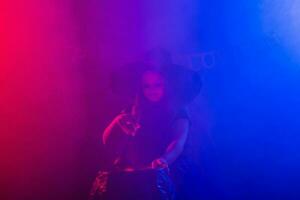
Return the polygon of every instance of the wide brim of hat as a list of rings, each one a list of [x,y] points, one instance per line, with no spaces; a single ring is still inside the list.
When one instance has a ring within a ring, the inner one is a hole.
[[[194,71],[180,65],[175,65],[174,64],[170,65],[161,67],[160,71],[166,78],[170,86],[173,95],[176,100],[181,103],[186,104],[190,103],[200,92],[202,87],[202,80],[200,72]],[[119,68],[112,72],[110,80],[110,85],[113,92],[118,95],[126,97],[134,97],[138,91],[141,77],[144,71],[149,70],[149,66],[147,66],[142,63],[134,63],[132,64],[126,65]]]
[[[180,65],[171,65],[166,67],[165,71],[164,69],[165,76],[166,76],[175,97],[178,101],[185,104],[189,103],[196,98],[199,93],[200,93],[202,86],[202,78],[200,72],[192,70]]]

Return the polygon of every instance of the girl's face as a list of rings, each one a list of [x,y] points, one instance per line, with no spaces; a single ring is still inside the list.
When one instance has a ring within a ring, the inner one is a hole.
[[[159,102],[163,97],[165,93],[165,83],[163,77],[157,72],[151,71],[147,71],[143,74],[142,79],[142,86],[143,94],[147,100],[151,101],[152,102]]]

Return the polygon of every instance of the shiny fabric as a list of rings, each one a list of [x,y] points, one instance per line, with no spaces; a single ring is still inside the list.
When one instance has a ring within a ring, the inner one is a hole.
[[[167,170],[159,169],[161,170],[145,169],[147,170],[123,171],[118,171],[106,172],[100,171],[97,176],[94,182],[92,189],[90,193],[89,200],[142,200],[175,200],[175,191],[173,183],[171,179],[168,174]]]

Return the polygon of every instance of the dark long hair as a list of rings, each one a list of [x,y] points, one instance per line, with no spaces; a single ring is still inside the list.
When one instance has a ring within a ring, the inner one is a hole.
[[[137,119],[146,117],[149,113],[154,112],[161,112],[157,114],[162,114],[162,116],[174,116],[177,110],[179,110],[180,106],[176,103],[174,96],[172,93],[172,89],[168,79],[164,71],[147,67],[149,68],[145,68],[144,72],[142,73],[140,77],[138,90],[135,96],[131,112]],[[151,102],[145,97],[143,93],[142,80],[142,75],[147,71],[152,71],[161,75],[164,80],[165,87],[164,94],[162,98],[159,102]]]

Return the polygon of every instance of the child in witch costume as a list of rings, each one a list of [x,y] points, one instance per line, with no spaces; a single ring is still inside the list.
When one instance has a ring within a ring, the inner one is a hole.
[[[127,197],[123,194],[119,196],[108,195],[109,172],[99,172],[95,182],[90,196],[92,200],[100,199],[174,199],[174,190],[172,182],[169,176],[169,168],[180,155],[182,153],[188,134],[190,122],[186,108],[186,102],[192,98],[183,94],[183,90],[187,90],[186,85],[182,83],[182,75],[187,72],[174,65],[166,65],[159,68],[152,65],[144,68],[139,78],[138,89],[133,104],[124,110],[114,118],[104,131],[103,136],[103,143],[115,157],[112,170],[112,173],[134,173],[143,171],[144,173],[155,174],[156,180],[153,182],[157,190],[154,194],[149,194],[150,189],[144,195],[137,191],[145,190],[130,187],[126,189]],[[117,178],[118,182],[125,180],[128,183],[117,183],[123,185],[130,184],[129,180]],[[141,182],[137,187],[144,186]],[[189,80],[184,82],[194,79],[189,75]]]

